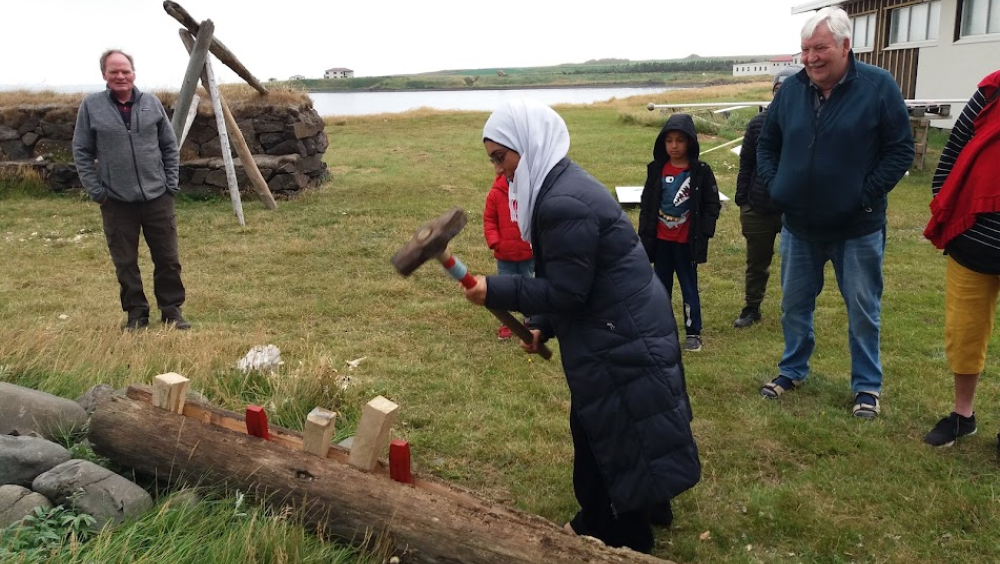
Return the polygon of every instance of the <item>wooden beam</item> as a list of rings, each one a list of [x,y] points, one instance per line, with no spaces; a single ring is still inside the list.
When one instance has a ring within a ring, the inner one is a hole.
[[[177,140],[178,148],[182,145],[190,129],[197,114],[198,106],[200,102],[200,98],[196,93],[192,95],[191,105],[184,123],[180,137]]]
[[[297,154],[279,155],[273,155],[261,154],[253,155],[253,160],[259,168],[279,169],[284,165],[297,163],[300,159],[299,155]],[[207,157],[185,161],[184,165],[197,167],[218,168],[225,166],[221,157]],[[236,165],[245,167],[244,161],[240,158]]]
[[[159,408],[179,414],[183,413],[188,388],[190,380],[176,373],[171,372],[155,376],[152,397],[152,405]]]
[[[190,53],[188,64],[171,121],[171,125],[175,135],[179,141],[182,137],[184,122],[187,117],[197,85],[199,77],[207,59],[208,50],[214,30],[214,25],[210,20],[206,20],[201,26]]]
[[[244,165],[244,169],[253,187],[267,208],[271,210],[277,209],[277,205],[256,163],[245,139],[225,99],[220,92],[219,97],[228,131],[232,132],[235,149],[242,163],[250,163]],[[187,30],[180,29],[180,36],[190,54],[194,47],[194,40]],[[207,71],[203,69],[202,78],[203,85],[207,91],[209,87]]]
[[[220,40],[213,37],[209,49],[220,61],[231,69],[262,95],[268,94],[268,90],[259,82]],[[200,26],[194,18],[181,6],[175,2],[167,0],[163,2],[163,7],[168,14],[182,24],[192,34],[196,36],[199,32]]]
[[[204,67],[208,79],[209,91],[216,119],[221,152],[225,167],[229,192],[233,209],[241,227],[245,226],[245,222],[240,194],[227,131],[225,119],[220,96],[210,60],[206,59]]]
[[[326,536],[357,543],[377,537],[407,564],[439,564],[452,561],[473,564],[666,564],[664,560],[622,549],[612,549],[595,542],[569,534],[549,520],[485,501],[471,493],[444,495],[363,472],[346,465],[287,448],[276,442],[261,440],[152,407],[148,403],[114,395],[99,405],[89,421],[89,438],[96,453],[145,475],[153,475],[172,483],[240,489],[252,500],[278,507],[291,507],[304,524]]]
[[[331,446],[330,442],[335,428],[336,413],[316,406],[308,415],[304,426],[302,451],[326,458]]]
[[[398,405],[380,395],[368,402],[365,407],[352,444],[348,463],[356,467],[370,472],[374,469],[379,458],[388,446],[390,429],[394,421]]]

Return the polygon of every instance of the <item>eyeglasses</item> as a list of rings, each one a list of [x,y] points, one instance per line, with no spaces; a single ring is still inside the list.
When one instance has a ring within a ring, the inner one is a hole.
[[[511,150],[504,150],[501,154],[499,150],[489,156],[490,161],[495,165],[502,166],[505,160],[507,155]]]

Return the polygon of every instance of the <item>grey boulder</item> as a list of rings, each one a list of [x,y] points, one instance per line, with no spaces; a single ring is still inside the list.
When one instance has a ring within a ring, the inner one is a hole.
[[[36,507],[47,509],[52,507],[51,502],[44,496],[21,486],[11,485],[1,485],[0,490],[0,528],[4,528],[19,522],[25,517],[33,513]]]
[[[21,436],[0,435],[0,485],[10,485],[29,486],[37,476],[71,459],[69,451],[60,445],[40,438]]]
[[[32,484],[32,489],[44,495],[57,504],[75,508],[79,512],[90,514],[96,519],[95,528],[99,529],[110,523],[116,525],[131,517],[136,516],[150,509],[153,505],[151,497],[144,489],[127,479],[89,461],[75,459],[64,463],[37,477]]]
[[[61,436],[84,427],[87,421],[87,414],[81,406],[72,400],[8,383],[0,382],[0,435],[29,435],[36,433],[46,438],[52,438]]]

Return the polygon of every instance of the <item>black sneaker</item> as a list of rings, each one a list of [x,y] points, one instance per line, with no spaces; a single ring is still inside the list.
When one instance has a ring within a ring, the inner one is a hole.
[[[739,317],[734,322],[734,328],[746,328],[761,320],[761,314],[759,308],[747,306],[748,307],[744,307]]]
[[[186,321],[183,317],[179,315],[172,317],[163,317],[162,322],[166,325],[172,325],[175,329],[182,330],[187,330],[192,327],[190,323]]]
[[[149,321],[148,317],[136,317],[132,318],[128,318],[126,323],[123,327],[123,330],[127,332],[134,332],[145,328],[149,326]]]
[[[971,435],[975,434],[977,430],[974,413],[971,417],[965,417],[953,412],[949,416],[942,418],[929,433],[927,433],[924,439],[926,444],[937,447],[953,445],[959,437]]]
[[[702,338],[698,335],[687,335],[684,346],[684,351],[691,352],[697,352],[702,350]]]

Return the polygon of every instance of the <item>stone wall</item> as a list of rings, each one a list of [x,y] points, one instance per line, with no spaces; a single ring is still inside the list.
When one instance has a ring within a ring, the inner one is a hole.
[[[328,177],[327,165],[322,161],[328,142],[322,119],[310,104],[292,106],[253,104],[231,108],[236,120],[269,188],[275,196],[294,194],[307,187],[318,185]],[[81,187],[73,163],[71,143],[78,105],[39,105],[0,108],[0,165],[16,163],[30,166],[39,172],[53,190],[60,191]],[[228,191],[215,115],[199,111],[181,148],[180,187],[182,192],[200,194],[224,194]],[[237,158],[237,179],[242,191],[251,193],[252,188]]]

